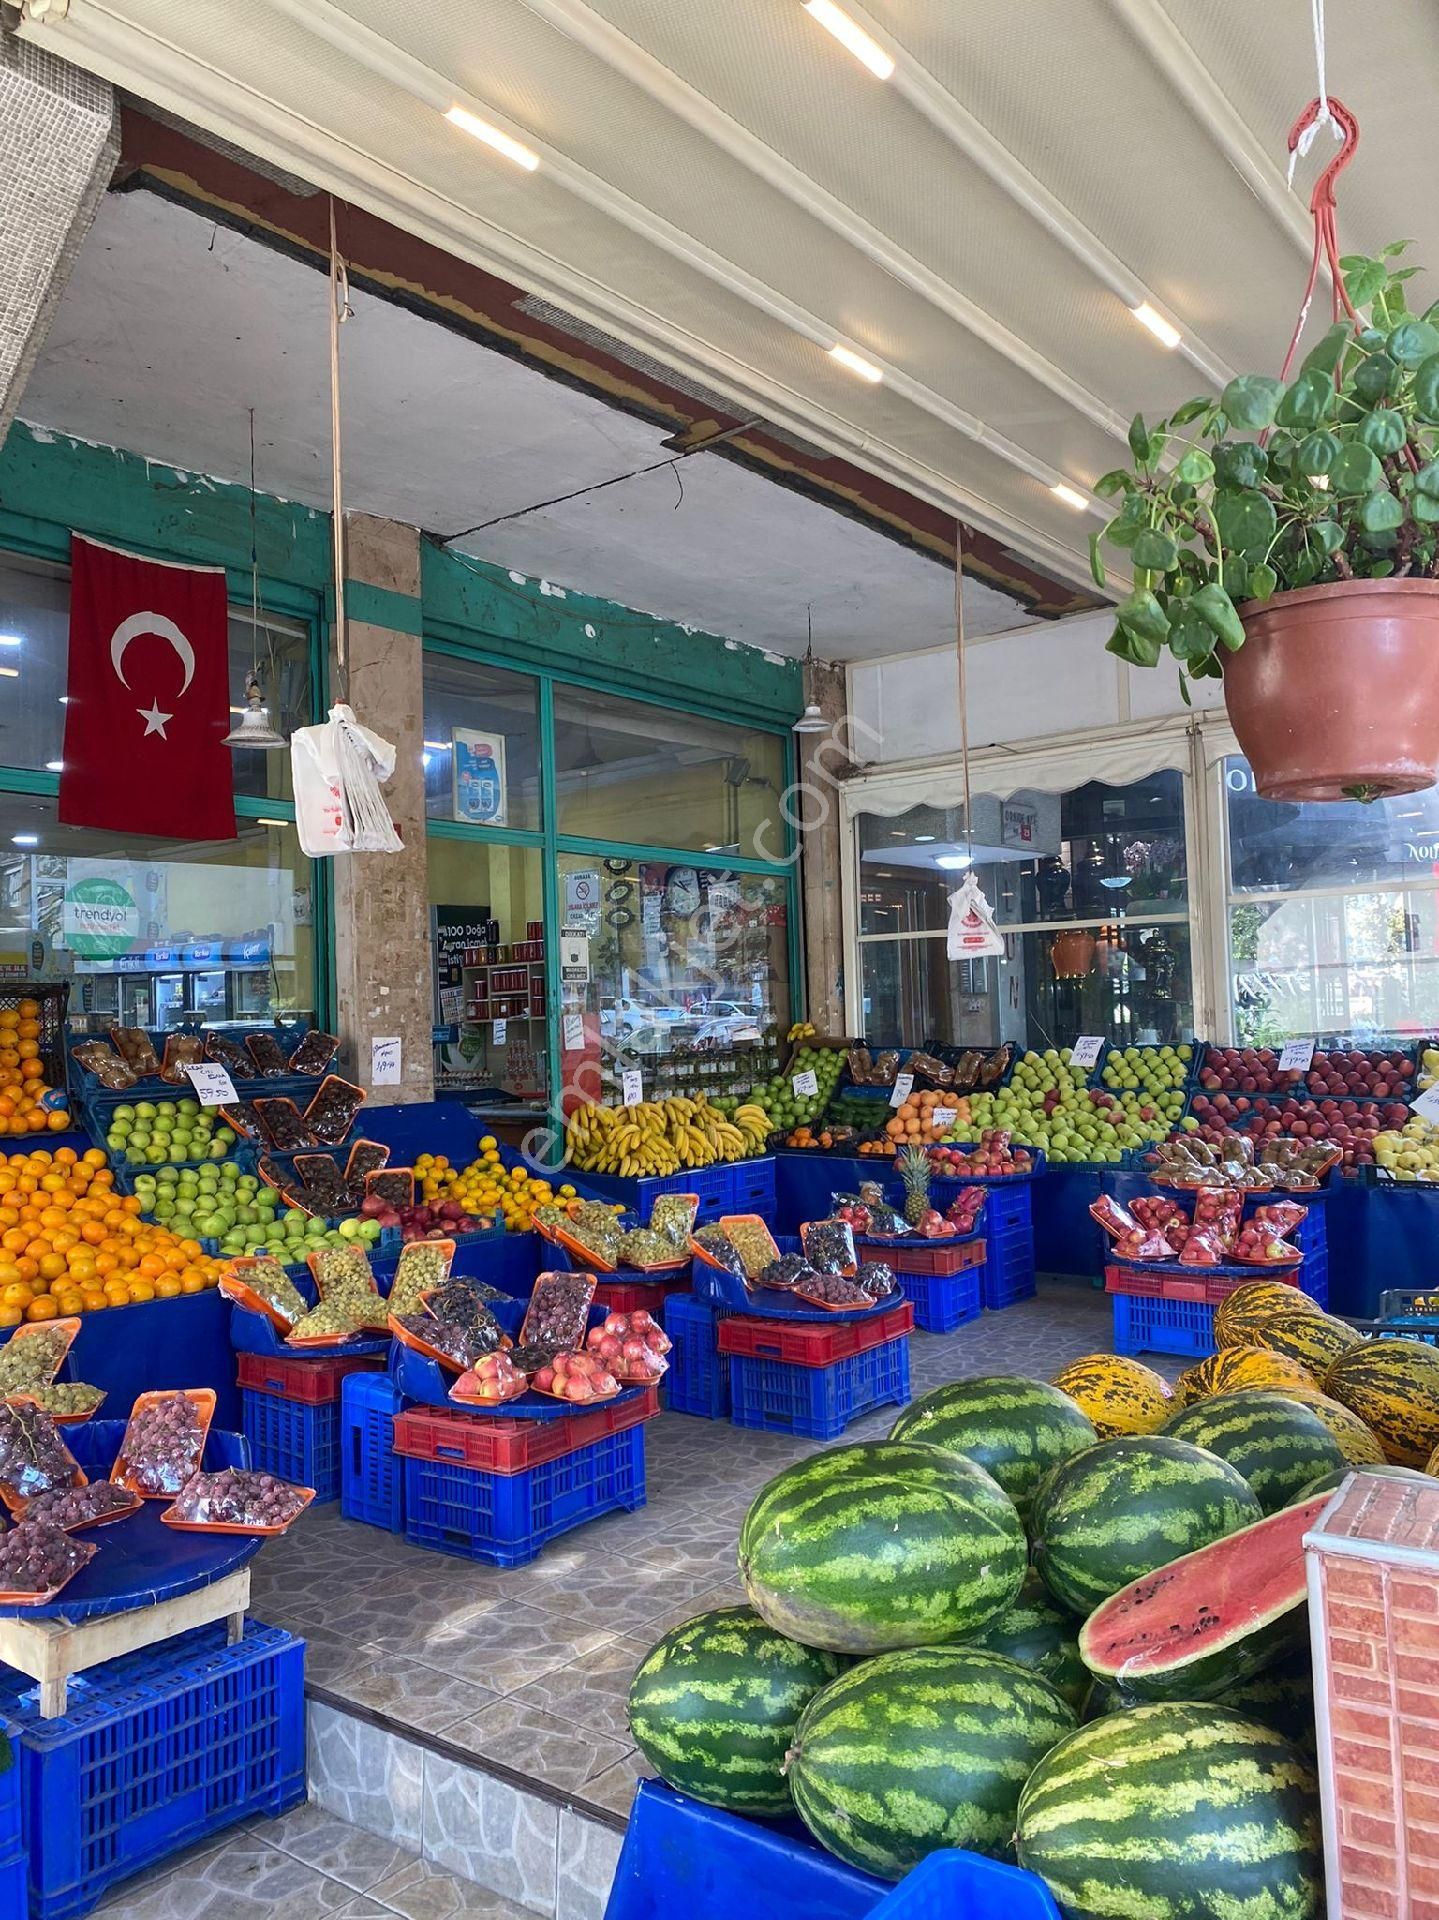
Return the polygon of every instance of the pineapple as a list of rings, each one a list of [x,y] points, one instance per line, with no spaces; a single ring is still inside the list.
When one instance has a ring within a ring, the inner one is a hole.
[[[911,1226],[917,1226],[929,1207],[931,1172],[928,1157],[923,1150],[910,1146],[899,1156],[898,1165],[904,1188],[904,1219]]]

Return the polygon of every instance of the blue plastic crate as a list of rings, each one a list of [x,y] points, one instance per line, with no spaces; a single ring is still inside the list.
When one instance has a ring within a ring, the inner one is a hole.
[[[339,1498],[341,1489],[340,1401],[310,1406],[250,1388],[241,1389],[242,1423],[255,1468],[293,1483],[314,1488],[317,1504]]]
[[[638,1789],[605,1913],[605,1920],[670,1920],[678,1912],[690,1920],[730,1920],[741,1908],[754,1920],[1059,1920],[1058,1910],[1041,1879],[1019,1868],[959,1850],[943,1850],[928,1857],[895,1887],[851,1868],[820,1848],[796,1821],[780,1824],[749,1820],[688,1798],[655,1781],[643,1781]]]
[[[405,1538],[415,1546],[507,1568],[531,1562],[551,1538],[615,1509],[635,1510],[646,1503],[644,1428],[641,1424],[514,1475],[409,1458],[404,1461]]]
[[[695,1193],[699,1198],[697,1223],[704,1224],[717,1220],[722,1214],[738,1210],[731,1204],[733,1192],[732,1167],[725,1165],[687,1170],[671,1176],[648,1176],[639,1178],[591,1174],[574,1174],[573,1185],[583,1195],[619,1204],[648,1221],[655,1197],[665,1193]]]
[[[71,1679],[67,1714],[53,1719],[40,1718],[38,1685],[11,1670],[0,1670],[0,1713],[10,1722],[17,1749],[24,1814],[31,1920],[68,1920],[89,1910],[111,1885],[242,1819],[280,1814],[305,1799],[304,1642],[285,1632],[251,1622],[240,1641],[229,1647],[223,1626],[207,1628],[95,1667]],[[0,1907],[6,1917],[25,1908]]]
[[[726,1417],[730,1410],[730,1386],[728,1360],[717,1351],[717,1326],[729,1310],[686,1293],[671,1296],[664,1305],[664,1328],[673,1345],[664,1384],[667,1410],[712,1419]]]
[[[341,1505],[344,1516],[397,1533],[403,1532],[403,1475],[393,1447],[393,1420],[405,1403],[390,1376],[380,1373],[355,1373],[342,1380],[340,1403],[341,1445]]]
[[[987,1245],[986,1261],[981,1271],[981,1289],[984,1307],[993,1312],[1036,1294],[1036,1276],[1030,1181],[1000,1182],[988,1186],[983,1221]]]
[[[736,1355],[729,1356],[732,1421],[735,1426],[796,1434],[826,1441],[838,1437],[850,1423],[878,1407],[889,1404],[905,1405],[910,1399],[910,1360],[908,1335],[821,1367],[804,1367],[781,1361]]]
[[[1322,1205],[1309,1205],[1304,1219],[1291,1237],[1291,1241],[1305,1257],[1299,1275],[1299,1285],[1322,1307],[1327,1307],[1329,1294],[1328,1263],[1327,1209]]]
[[[14,1916],[16,1920],[23,1920],[27,1912],[27,1889],[28,1863],[24,1853],[20,1852],[0,1868],[0,1914]]]
[[[939,1276],[897,1272],[895,1278],[902,1294],[914,1306],[915,1324],[923,1331],[946,1334],[979,1317],[983,1309],[982,1282],[984,1267],[980,1265],[952,1276]],[[883,1253],[876,1252],[870,1256],[883,1260]]]
[[[1203,1358],[1216,1351],[1213,1328],[1216,1308],[1207,1303],[1113,1294],[1113,1347],[1118,1354],[1134,1354],[1146,1351]]]
[[[770,1155],[761,1158],[735,1163],[730,1169],[732,1190],[730,1211],[759,1213],[772,1223],[776,1209],[776,1170],[774,1157]]]

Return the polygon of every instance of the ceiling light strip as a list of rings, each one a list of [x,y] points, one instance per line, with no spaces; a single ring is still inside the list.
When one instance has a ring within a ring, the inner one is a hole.
[[[891,85],[946,138],[976,164],[1039,224],[1061,243],[1132,310],[1146,303],[1167,319],[1173,319],[1146,286],[1091,231],[919,62],[892,40],[857,1],[848,7],[857,24],[897,61]],[[1212,381],[1223,387],[1233,372],[1200,342],[1185,335],[1180,351]]]
[[[1129,420],[952,285],[942,274],[915,257],[702,94],[582,0],[520,0],[528,10],[563,33],[755,175],[911,291],[1118,441],[1125,440]]]
[[[528,139],[549,175],[573,195],[834,357],[850,372],[873,384],[883,383],[911,404],[978,443],[1052,491],[1066,477],[993,428],[917,380],[846,341],[836,341],[833,328],[756,277],[545,143]],[[368,28],[361,27],[329,0],[268,0],[268,4],[339,48],[347,56],[426,103],[454,103],[455,90],[440,75]],[[486,107],[483,115],[500,124]]]
[[[886,82],[894,74],[895,60],[833,0],[802,0],[804,10],[874,76]]]
[[[303,177],[482,270],[500,273],[590,325],[692,378],[697,368],[736,405],[858,466],[924,502],[996,537],[1084,592],[1093,592],[1087,561],[1079,551],[1017,507],[1002,506],[872,431],[864,431],[809,393],[800,392],[578,269],[570,269],[486,216],[386,162],[379,161],[227,73],[220,72],[143,28],[134,28],[93,5],[42,27],[22,19],[19,36],[63,51],[64,57],[268,161]]]

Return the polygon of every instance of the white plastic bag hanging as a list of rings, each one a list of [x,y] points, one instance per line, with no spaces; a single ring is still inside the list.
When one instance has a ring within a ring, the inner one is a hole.
[[[980,887],[977,876],[970,872],[950,897],[950,914],[947,932],[947,954],[950,961],[971,960],[1005,953],[1004,939],[995,926],[989,905]]]
[[[310,857],[324,857],[343,852],[395,852],[403,848],[380,792],[380,783],[392,777],[395,763],[395,747],[358,722],[349,706],[335,705],[326,723],[294,731],[291,743],[295,815],[302,851]]]

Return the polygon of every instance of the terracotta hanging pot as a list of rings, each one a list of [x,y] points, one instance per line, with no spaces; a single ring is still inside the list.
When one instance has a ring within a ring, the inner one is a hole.
[[[1058,933],[1051,944],[1050,957],[1053,970],[1057,979],[1078,978],[1088,974],[1093,966],[1096,944],[1094,937],[1086,931],[1075,929]]]
[[[1240,606],[1246,643],[1222,661],[1225,703],[1241,749],[1251,765],[1259,794],[1269,799],[1293,802],[1380,798],[1425,789],[1439,777],[1439,580],[1403,578],[1349,581],[1292,591]]]

